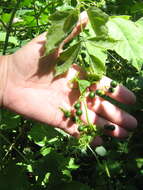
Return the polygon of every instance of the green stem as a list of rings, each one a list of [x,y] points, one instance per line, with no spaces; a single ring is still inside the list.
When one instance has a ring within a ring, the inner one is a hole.
[[[0,17],[0,22],[7,31],[7,26],[6,25]]]
[[[104,165],[106,173],[109,178],[111,178],[110,172],[107,165],[106,161],[104,161]]]
[[[7,154],[3,157],[3,161],[7,155],[9,153],[9,149],[10,151],[13,147],[15,149],[20,156],[24,159],[26,163],[30,163],[29,162],[21,152],[15,147],[14,146],[15,143],[13,143],[11,144],[9,140],[2,134],[0,132],[0,136],[10,145],[8,152],[8,153],[5,153]]]
[[[99,166],[99,167],[103,167],[102,166],[96,154],[92,149],[89,144],[88,146],[87,146],[92,153],[96,159]]]
[[[122,66],[119,60],[115,57],[108,51],[107,50],[107,54],[109,54],[116,62]]]
[[[37,26],[39,26],[39,20],[37,14],[35,3],[34,2],[36,1],[32,2],[34,3],[34,11],[35,15],[34,18],[35,16]]]
[[[85,109],[86,117],[88,125],[90,125],[89,117],[88,114],[87,105],[85,100],[83,100],[84,107]]]
[[[20,0],[17,0],[17,2],[11,14],[11,16],[9,22],[7,26],[7,31],[5,39],[3,51],[3,55],[7,54],[6,53],[7,48],[10,35],[12,27],[13,20],[15,15],[20,3]]]
[[[32,29],[41,27],[45,27],[43,26],[47,27],[47,24],[42,24],[40,25],[36,26],[38,25],[34,26],[25,26],[23,29],[23,26],[19,26],[13,27],[14,31],[16,29],[18,29],[16,30],[20,32],[25,31],[25,29]],[[13,30],[12,29],[12,31],[13,31]]]
[[[99,166],[100,167],[102,167],[102,165],[97,157],[96,153],[94,152],[90,146],[89,144],[88,146],[87,146],[92,153],[96,159]],[[106,161],[104,161],[104,165],[106,173],[109,178],[111,178],[110,172],[107,165]]]
[[[83,35],[83,28],[81,23],[80,22],[81,26],[81,37],[84,44],[86,48],[87,52],[90,58],[90,56],[88,50],[86,46],[86,41],[83,36],[82,33]],[[90,69],[92,73],[95,73],[95,70],[93,65],[92,62],[91,57],[90,60],[91,65],[90,63],[91,66],[91,69]],[[81,3],[80,0],[77,0],[78,6],[79,16],[80,14]],[[85,10],[86,12],[86,9]]]

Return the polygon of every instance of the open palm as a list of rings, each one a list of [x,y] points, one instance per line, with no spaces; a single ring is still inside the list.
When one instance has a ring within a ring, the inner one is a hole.
[[[59,54],[58,50],[54,53],[48,57],[44,57],[44,46],[46,37],[46,33],[41,34],[41,35],[34,39],[25,46],[12,55],[6,56],[7,68],[8,68],[7,77],[7,81],[4,93],[3,104],[8,108],[20,114],[62,129],[68,133],[74,136],[79,136],[79,131],[78,133],[77,126],[69,119],[65,119],[61,110],[60,111],[60,107],[62,107],[70,110],[78,98],[79,97],[79,93],[78,89],[70,87],[69,82],[76,74],[79,68],[73,65],[67,73],[57,78],[54,78],[54,62]],[[102,127],[106,124],[114,123],[116,129],[111,132],[106,132],[110,135],[118,137],[124,137],[128,134],[127,129],[136,127],[136,120],[132,116],[116,107],[110,103],[101,98],[98,97],[91,101],[87,99],[88,110],[89,114],[90,121]],[[122,86],[118,86],[115,92],[111,96],[115,99],[122,102],[127,104],[134,103],[135,99],[134,95],[128,90]],[[105,76],[98,85],[92,88],[97,88],[105,85],[109,85],[111,80]],[[72,34],[70,38],[77,34],[79,32],[80,28],[77,26]],[[81,119],[86,122],[86,115],[83,109],[83,114]]]

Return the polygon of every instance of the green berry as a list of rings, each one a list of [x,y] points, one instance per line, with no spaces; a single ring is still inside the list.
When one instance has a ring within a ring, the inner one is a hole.
[[[88,132],[91,137],[95,137],[96,133],[95,132],[90,130],[89,132],[88,130]]]
[[[77,102],[74,106],[75,109],[79,109],[81,107],[81,103],[79,102]]]
[[[80,125],[82,126],[78,126],[78,131],[80,132],[84,131],[84,126]]]
[[[94,91],[90,91],[89,96],[90,98],[94,98],[95,96],[95,92]]]
[[[77,116],[81,116],[82,114],[82,110],[81,109],[77,109],[76,114]]]
[[[118,84],[116,81],[111,81],[110,85],[112,86],[110,87],[116,88]]]
[[[78,116],[73,116],[72,119],[73,122],[77,122],[79,118]]]
[[[113,131],[115,130],[115,126],[113,125],[106,125],[105,124],[104,129],[108,130]]]
[[[83,52],[82,51],[81,56],[83,59],[86,57],[86,54]]]
[[[99,89],[97,89],[95,93],[96,93],[96,95],[100,96],[104,96],[105,94],[105,92],[103,90]]]
[[[72,115],[71,114],[69,111],[65,111],[64,114],[65,117],[68,118]]]
[[[110,87],[108,90],[108,92],[112,93],[116,90],[112,87]]]
[[[84,66],[87,68],[91,67],[90,66],[90,64],[85,61],[84,62]]]

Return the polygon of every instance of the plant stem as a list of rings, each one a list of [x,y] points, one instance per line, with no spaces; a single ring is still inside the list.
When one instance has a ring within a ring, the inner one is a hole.
[[[90,125],[89,117],[88,116],[88,112],[87,108],[86,101],[83,100],[83,102],[86,114],[86,117],[88,125]]]
[[[87,146],[92,153],[96,159],[99,166],[99,167],[103,167],[102,166],[96,154],[92,149],[89,144],[88,146]]]
[[[106,161],[104,161],[104,165],[106,173],[109,178],[111,178],[111,176],[107,165]]]
[[[3,51],[3,55],[7,54],[6,53],[7,48],[8,44],[8,42],[10,35],[12,27],[13,20],[15,15],[20,3],[20,0],[17,0],[17,2],[11,14],[11,16],[8,24],[6,28],[7,28],[7,31],[5,39]]]
[[[7,31],[7,26],[6,25],[0,17],[0,22]]]
[[[20,156],[28,163],[30,162],[26,159],[28,158],[24,158],[26,157],[15,147],[14,147],[15,143],[13,143],[11,144],[9,140],[2,134],[0,132],[0,135],[10,146],[8,151],[4,157],[3,156],[3,161],[7,155],[8,155],[10,150],[13,148],[15,149]]]

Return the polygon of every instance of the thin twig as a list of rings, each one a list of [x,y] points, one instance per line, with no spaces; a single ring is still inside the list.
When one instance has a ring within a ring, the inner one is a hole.
[[[4,28],[7,30],[7,26],[6,25],[0,17],[0,21]]]
[[[10,145],[10,151],[12,148],[16,150],[19,155],[28,163],[29,163],[29,162],[25,156],[15,147],[14,147],[13,143],[11,144],[9,140],[2,134],[0,132],[0,136]],[[5,159],[5,155],[4,158],[2,159]]]
[[[11,14],[11,16],[9,22],[7,26],[7,31],[5,39],[3,51],[3,55],[7,54],[6,53],[7,48],[10,35],[12,27],[13,20],[15,15],[20,3],[20,0],[17,0],[17,2]]]

